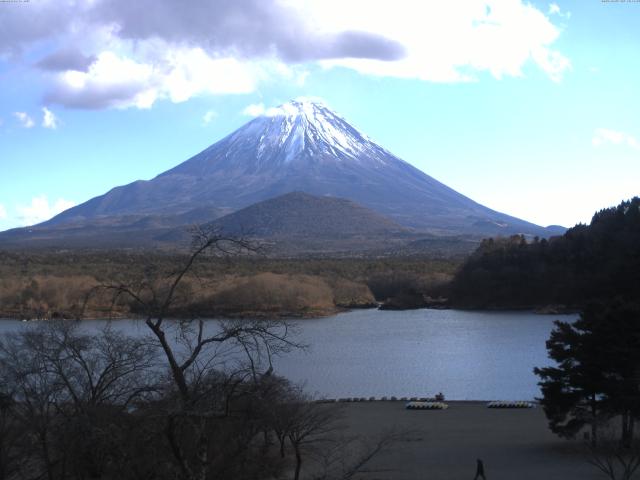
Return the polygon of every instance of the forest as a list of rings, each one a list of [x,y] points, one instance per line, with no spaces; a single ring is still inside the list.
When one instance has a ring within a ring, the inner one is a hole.
[[[522,236],[486,239],[462,265],[448,288],[450,303],[456,307],[489,309],[494,308],[500,309],[513,308],[520,309],[552,307],[558,310],[581,310],[589,301],[617,297],[635,299],[640,298],[640,198],[636,197],[615,207],[601,210],[594,215],[589,225],[580,224],[568,230],[564,235],[547,239],[535,238],[529,241]]]

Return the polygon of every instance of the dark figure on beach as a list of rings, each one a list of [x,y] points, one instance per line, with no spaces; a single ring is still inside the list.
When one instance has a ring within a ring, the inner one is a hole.
[[[484,467],[483,463],[481,459],[477,459],[477,467],[476,474],[474,478],[474,480],[479,480],[477,479],[482,478],[483,480],[487,480],[484,472]]]

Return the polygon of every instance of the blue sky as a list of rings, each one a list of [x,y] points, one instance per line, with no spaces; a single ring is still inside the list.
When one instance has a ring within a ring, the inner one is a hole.
[[[250,115],[300,96],[318,97],[385,148],[456,190],[489,207],[543,225],[588,222],[595,211],[640,194],[640,32],[640,3],[591,0],[528,3],[520,0],[411,1],[254,0],[194,2],[177,12],[169,1],[82,0],[32,0],[28,2],[0,3],[0,230],[43,221],[63,209],[137,179],[149,179],[192,156],[251,119]]]

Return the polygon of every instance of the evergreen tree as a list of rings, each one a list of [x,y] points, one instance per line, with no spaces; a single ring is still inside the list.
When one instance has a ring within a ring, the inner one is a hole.
[[[574,437],[585,425],[590,425],[593,445],[597,442],[597,425],[615,416],[622,418],[622,440],[625,445],[630,445],[633,437],[633,426],[636,419],[640,417],[640,310],[638,306],[620,301],[607,303],[590,304],[573,324],[557,321],[547,345],[549,356],[557,362],[557,367],[535,368],[534,372],[542,379],[539,383],[543,396],[541,403],[553,432],[564,437]]]
[[[599,211],[594,215],[590,225],[578,225],[568,230],[564,235],[537,242],[533,239],[529,244],[522,235],[485,240],[461,267],[451,284],[448,294],[453,305],[469,308],[505,307],[528,308],[551,305],[562,305],[581,310],[590,300],[599,299],[603,301],[616,297],[634,301],[640,298],[640,197],[636,197],[617,206]]]
[[[579,322],[573,324],[556,321],[556,326],[546,344],[549,356],[558,363],[558,367],[535,368],[533,372],[541,378],[540,386],[543,396],[540,400],[549,422],[549,427],[554,433],[566,438],[573,438],[586,424],[591,426],[591,441],[595,445],[597,441],[597,425],[602,419],[604,379],[601,372],[595,339],[587,327]]]

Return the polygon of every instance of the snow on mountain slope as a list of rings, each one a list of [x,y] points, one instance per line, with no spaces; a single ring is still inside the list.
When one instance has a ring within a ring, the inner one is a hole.
[[[386,157],[392,155],[376,144],[322,104],[308,101],[292,101],[279,107],[268,110],[266,114],[253,120],[221,141],[213,145],[194,158],[163,174],[186,173],[206,174],[222,167],[228,167],[232,164],[242,166],[247,171],[263,168],[271,169],[284,166],[291,163],[320,162],[323,157],[325,161],[330,157],[332,161],[368,164],[378,162],[384,165]],[[196,169],[206,164],[211,170],[205,171]]]

